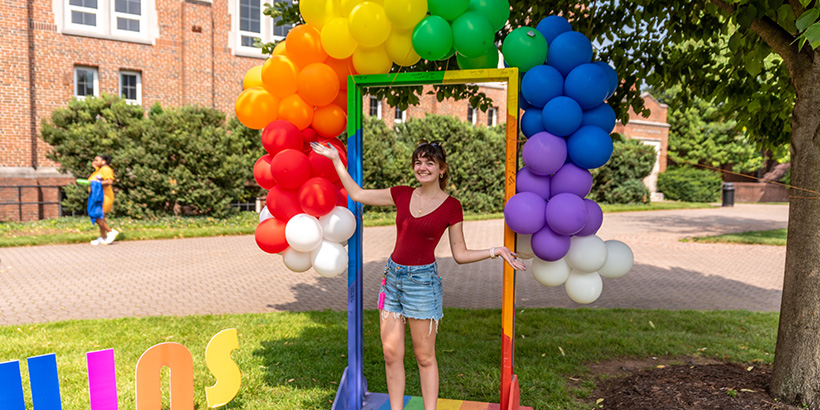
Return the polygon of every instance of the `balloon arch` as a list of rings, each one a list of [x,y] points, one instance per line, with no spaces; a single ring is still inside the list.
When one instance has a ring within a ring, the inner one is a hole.
[[[609,134],[615,126],[615,112],[606,102],[618,85],[617,73],[607,63],[593,60],[593,48],[587,36],[575,31],[564,17],[548,16],[535,27],[517,27],[508,34],[501,47],[505,69],[499,69],[499,53],[494,34],[506,24],[510,11],[508,0],[300,0],[299,7],[306,24],[294,27],[263,64],[247,71],[234,109],[239,120],[251,129],[262,129],[262,143],[267,153],[254,164],[254,178],[268,193],[255,235],[258,246],[265,252],[282,255],[285,266],[298,273],[312,268],[321,275],[334,278],[348,269],[349,309],[349,364],[342,378],[333,409],[380,408],[386,395],[368,393],[362,370],[362,255],[361,205],[348,199],[331,162],[310,150],[311,141],[337,145],[353,179],[362,183],[362,89],[366,87],[506,81],[508,85],[505,202],[505,244],[525,258],[533,258],[532,274],[544,286],[564,286],[569,297],[577,303],[592,303],[602,294],[602,277],[619,278],[631,269],[634,257],[628,246],[617,240],[604,241],[595,235],[604,220],[600,206],[586,197],[593,186],[589,170],[603,166],[612,155],[613,144]],[[505,264],[502,317],[501,409],[519,409],[518,382],[513,370],[514,344],[515,272]],[[415,64],[421,59],[446,60],[455,55],[460,70],[388,74],[395,64],[401,67]],[[519,128],[527,139],[522,150],[523,168],[518,168],[519,113],[523,109]],[[347,148],[339,139],[347,127]]]

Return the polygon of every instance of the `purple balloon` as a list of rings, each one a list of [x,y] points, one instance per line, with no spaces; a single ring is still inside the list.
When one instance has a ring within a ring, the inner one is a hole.
[[[538,195],[545,200],[549,199],[550,195],[550,176],[544,176],[532,173],[527,167],[523,167],[517,172],[516,181],[516,193],[525,192],[530,192]]]
[[[530,137],[524,145],[522,152],[523,161],[530,171],[536,174],[545,176],[554,173],[564,164],[567,155],[566,144],[566,140],[562,138],[546,132],[541,132]]]
[[[555,232],[561,235],[574,235],[584,227],[587,222],[587,210],[583,198],[573,194],[567,193],[562,193],[552,197],[547,204],[545,216],[548,226]]]
[[[570,246],[570,237],[558,234],[551,230],[548,226],[544,226],[542,229],[532,235],[531,240],[531,247],[535,255],[539,258],[546,261],[557,261],[566,255]]]
[[[587,221],[583,229],[576,234],[576,236],[587,236],[594,235],[598,231],[602,224],[603,218],[603,212],[599,205],[594,201],[590,199],[584,199],[587,212]]]
[[[563,193],[570,193],[578,196],[582,198],[589,194],[593,183],[593,177],[589,171],[571,163],[565,163],[552,177],[550,194],[553,196]]]
[[[542,229],[545,224],[546,206],[546,201],[537,194],[530,192],[521,192],[511,197],[506,204],[504,209],[505,221],[510,228],[515,232],[521,234],[532,234]]]

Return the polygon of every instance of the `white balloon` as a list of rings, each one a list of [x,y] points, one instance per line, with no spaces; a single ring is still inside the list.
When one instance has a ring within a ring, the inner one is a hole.
[[[634,262],[634,255],[630,248],[623,242],[616,240],[609,240],[605,242],[608,254],[607,262],[598,271],[601,276],[608,278],[618,278],[623,276],[631,270]]]
[[[341,243],[346,241],[355,233],[356,225],[356,220],[352,212],[350,212],[346,207],[336,206],[331,212],[319,218],[322,227],[325,240]]]
[[[570,275],[570,268],[563,257],[555,262],[541,260],[541,259],[537,257],[533,259],[531,270],[536,281],[545,286],[558,286],[564,283]]]
[[[322,241],[322,229],[318,219],[310,215],[302,213],[294,216],[288,221],[285,230],[286,239],[289,245],[294,249],[301,252],[309,252],[319,247]]]
[[[308,252],[299,252],[290,247],[283,252],[283,261],[286,267],[292,271],[297,272],[304,272],[311,268],[312,265],[311,260],[311,254]]]
[[[322,276],[331,278],[338,276],[346,270],[348,263],[348,256],[346,250],[338,243],[327,241],[322,241],[319,247],[311,253],[311,260],[313,265],[313,269]]]
[[[603,240],[594,235],[580,237],[576,236],[571,237],[570,247],[565,259],[571,268],[586,272],[596,272],[604,265],[607,259],[607,248]]]
[[[260,223],[268,219],[273,218],[273,216],[269,211],[266,206],[260,211],[259,217],[259,221]]]
[[[525,259],[531,259],[535,257],[535,256],[531,247],[531,234],[517,234],[516,247],[516,253],[520,258]]]
[[[569,277],[565,283],[565,287],[568,297],[577,303],[584,304],[588,304],[593,302],[598,299],[602,291],[603,284],[600,275],[596,272],[586,273],[572,268]]]

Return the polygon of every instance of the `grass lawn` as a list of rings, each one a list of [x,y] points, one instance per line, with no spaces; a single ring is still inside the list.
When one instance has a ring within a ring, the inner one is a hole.
[[[258,215],[254,212],[241,212],[224,220],[206,217],[167,217],[149,220],[140,220],[114,217],[109,220],[110,226],[122,232],[117,239],[119,241],[241,235],[252,235],[258,223]],[[96,225],[91,225],[87,217],[63,217],[32,222],[0,222],[0,247],[30,246],[53,244],[87,243],[100,234]],[[621,212],[714,207],[714,205],[699,203],[667,202],[659,202],[643,205],[602,205],[603,212]],[[366,212],[363,217],[364,226],[382,226],[395,224],[395,212]],[[466,220],[502,219],[504,213],[475,214],[464,215]]]
[[[85,352],[115,348],[119,408],[134,408],[134,370],[140,355],[148,348],[161,342],[177,342],[186,346],[193,355],[196,409],[206,409],[205,388],[216,383],[204,364],[205,347],[212,336],[225,328],[238,329],[240,347],[232,356],[242,372],[242,386],[236,398],[225,408],[255,410],[280,409],[329,409],[347,361],[347,312],[318,311],[314,312],[84,320],[32,325],[0,327],[0,362],[19,360],[29,409],[31,406],[26,357],[56,352],[64,410],[89,409]],[[621,309],[545,309],[519,309],[516,320],[515,370],[520,379],[521,403],[539,410],[590,408],[579,401],[589,397],[595,385],[584,364],[624,357],[658,357],[658,364],[674,363],[668,357],[697,356],[746,363],[770,363],[773,359],[778,317],[776,312],[627,310]],[[500,310],[445,309],[437,344],[441,380],[440,397],[487,402],[498,402],[500,355]],[[386,392],[376,310],[364,312],[364,372],[372,392]],[[406,364],[408,395],[420,396],[417,367],[411,352],[408,333]],[[166,402],[168,381],[163,382]]]
[[[729,234],[703,237],[695,237],[683,240],[688,241],[706,243],[726,243],[749,244],[763,245],[786,246],[787,242],[787,229],[779,229],[763,231],[751,231],[733,234]]]

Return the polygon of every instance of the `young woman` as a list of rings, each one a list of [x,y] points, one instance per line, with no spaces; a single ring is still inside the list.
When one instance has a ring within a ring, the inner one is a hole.
[[[114,198],[113,185],[114,179],[114,175],[113,171],[109,165],[111,161],[111,157],[107,155],[97,155],[91,163],[95,170],[88,178],[89,181],[96,179],[100,181],[103,188],[104,199],[103,202],[103,217],[95,219],[100,231],[100,237],[91,241],[91,245],[109,244],[114,241],[119,232],[109,227],[104,217],[112,210]]]
[[[349,175],[334,146],[312,143],[313,150],[319,154],[331,159],[350,198],[360,203],[377,206],[396,206],[397,239],[394,250],[387,263],[380,296],[380,330],[386,369],[386,374],[391,410],[402,410],[405,384],[404,353],[405,323],[409,323],[413,347],[419,368],[421,388],[425,410],[435,410],[438,397],[439,379],[435,350],[435,343],[439,319],[443,318],[442,305],[442,280],[438,273],[434,252],[436,246],[447,228],[453,257],[458,264],[474,262],[500,256],[516,270],[526,269],[513,252],[502,246],[479,250],[468,249],[464,240],[461,203],[445,192],[448,176],[445,151],[439,143],[420,143],[411,156],[414,175],[421,187],[398,186],[385,189],[362,189]]]

